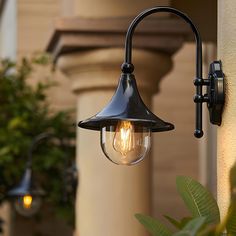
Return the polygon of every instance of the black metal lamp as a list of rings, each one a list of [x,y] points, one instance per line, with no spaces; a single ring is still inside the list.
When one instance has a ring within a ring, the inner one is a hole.
[[[45,194],[45,191],[33,181],[32,168],[32,163],[33,151],[34,151],[37,144],[42,140],[49,137],[49,133],[43,133],[39,135],[38,135],[32,142],[28,152],[28,160],[26,164],[26,168],[22,178],[18,185],[12,189],[8,192],[8,196],[14,199],[14,203],[16,211],[21,215],[29,217],[35,214],[40,208],[42,202],[42,198]]]
[[[14,198],[14,203],[16,211],[21,215],[26,216],[28,217],[33,215],[38,211],[40,207],[42,202],[42,198],[45,194],[45,191],[34,183],[32,176],[32,170],[29,166],[25,171],[23,176],[19,184],[14,188],[8,192],[8,196],[12,198]]]
[[[132,165],[141,161],[149,151],[151,143],[151,132],[157,132],[168,131],[174,129],[174,125],[164,121],[155,115],[146,107],[139,94],[133,73],[134,69],[132,62],[132,38],[136,27],[145,17],[157,12],[167,12],[172,13],[180,17],[189,24],[194,34],[196,42],[196,77],[193,82],[196,88],[196,94],[194,98],[196,105],[196,128],[194,133],[195,137],[200,138],[203,136],[202,125],[202,104],[206,103],[209,110],[211,124],[220,125],[225,96],[224,91],[224,76],[222,70],[222,66],[220,61],[215,61],[211,64],[208,79],[202,79],[202,43],[200,35],[196,27],[188,16],[180,11],[169,7],[154,7],[141,12],[132,22],[129,27],[126,35],[125,50],[125,60],[121,67],[122,72],[118,87],[113,97],[110,102],[101,112],[90,118],[79,122],[79,127],[88,129],[101,131],[101,146],[104,153],[108,159],[117,164]],[[203,95],[203,87],[206,87],[206,94]]]
[[[42,202],[42,198],[45,194],[45,191],[38,185],[33,181],[32,168],[32,163],[33,153],[40,142],[45,139],[52,138],[57,138],[60,142],[63,149],[64,144],[62,139],[56,137],[50,133],[41,133],[33,139],[33,140],[28,151],[28,159],[25,171],[23,176],[19,184],[8,192],[8,196],[14,199],[14,203],[16,211],[21,215],[30,217],[36,213],[40,208]],[[77,169],[74,163],[67,169],[67,163],[65,163],[65,167],[64,184],[63,196],[65,200],[68,198],[68,195],[74,195],[71,197],[74,197],[77,184]]]

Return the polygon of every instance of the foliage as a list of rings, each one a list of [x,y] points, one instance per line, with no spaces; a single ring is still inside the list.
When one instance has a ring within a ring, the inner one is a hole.
[[[48,57],[44,55],[39,57],[31,59],[23,59],[18,65],[8,60],[0,61],[0,143],[0,200],[3,200],[8,190],[19,181],[23,173],[27,157],[27,152],[31,143],[33,138],[43,132],[51,132],[57,137],[62,137],[67,140],[63,150],[56,141],[51,139],[40,144],[34,153],[33,160],[33,168],[35,176],[41,184],[47,193],[45,201],[51,204],[57,213],[66,217],[72,219],[73,205],[73,199],[65,205],[62,205],[64,188],[63,181],[63,176],[66,166],[73,162],[75,157],[74,148],[70,140],[74,140],[74,131],[71,120],[69,111],[52,112],[47,101],[47,92],[50,87],[54,85],[48,79],[34,84],[34,86],[30,86],[29,81],[33,76],[35,71],[39,67],[48,65],[49,61]]]
[[[222,221],[220,221],[220,217],[219,208],[216,201],[210,192],[204,187],[199,183],[191,178],[182,176],[177,177],[176,182],[177,188],[180,195],[192,216],[183,218],[179,221],[166,215],[165,218],[176,228],[175,232],[173,232],[165,225],[158,220],[152,218],[152,217],[139,214],[135,215],[139,222],[150,232],[152,236],[218,236],[225,235],[232,236],[236,235],[236,163],[232,168],[230,174],[231,198],[231,202],[226,215]]]

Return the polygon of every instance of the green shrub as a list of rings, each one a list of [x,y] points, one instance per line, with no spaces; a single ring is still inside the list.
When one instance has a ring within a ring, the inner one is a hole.
[[[63,194],[64,190],[63,179],[65,168],[74,161],[75,155],[73,142],[75,133],[75,129],[73,126],[69,111],[52,112],[47,101],[47,92],[50,87],[56,85],[47,80],[43,82],[39,82],[34,86],[29,86],[29,80],[39,66],[47,66],[50,62],[47,56],[43,56],[31,59],[23,59],[18,65],[8,60],[4,60],[0,62],[0,200],[3,201],[8,190],[19,181],[23,173],[27,157],[27,152],[33,138],[43,132],[50,132],[66,141],[64,151],[58,143],[51,139],[41,143],[35,151],[33,158],[33,169],[36,177],[48,194],[44,200],[54,208],[56,213],[71,221],[73,218],[73,198],[65,204],[63,204]]]

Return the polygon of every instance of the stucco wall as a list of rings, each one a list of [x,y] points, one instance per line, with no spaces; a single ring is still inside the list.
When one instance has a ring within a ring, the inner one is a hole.
[[[55,20],[59,18],[61,13],[61,1],[57,0],[36,0],[32,1],[26,0],[19,0],[17,7],[17,33],[18,31],[17,40],[17,57],[19,61],[23,57],[31,57],[35,53],[45,52],[46,47],[48,43],[52,33],[54,29],[54,24]],[[75,108],[75,97],[71,91],[70,83],[66,77],[58,70],[51,75],[50,72],[50,68],[40,68],[32,80],[32,83],[44,79],[44,75],[48,76],[49,74],[51,80],[61,85],[54,88],[53,87],[53,91],[49,91],[49,95],[51,102],[52,107],[56,109],[68,108]],[[63,87],[63,96],[61,96],[62,89]]]
[[[196,179],[198,178],[198,142],[193,136],[195,117],[195,107],[193,102],[194,88],[193,84],[194,72],[195,48],[193,43],[188,43],[173,57],[174,63],[173,70],[164,78],[160,85],[160,92],[155,97],[153,102],[155,113],[167,121],[175,124],[175,130],[168,132],[154,134],[153,178],[153,211],[154,215],[159,217],[165,214],[178,217],[187,215],[187,212],[182,202],[177,193],[175,185],[175,179],[177,175],[183,175],[190,176]]]
[[[236,19],[235,15],[236,7],[236,1],[232,0],[218,0],[218,58],[222,60],[223,69],[225,76],[226,81],[225,85],[226,93],[226,97],[223,114],[222,125],[218,129],[218,140],[217,150],[218,154],[217,163],[217,171],[218,169],[217,178],[217,189],[218,187],[217,195],[221,213],[222,217],[226,214],[230,199],[229,171],[232,166],[235,162],[236,150],[236,135],[235,137],[236,129],[236,79],[235,81],[236,71],[235,63],[236,55],[236,43],[235,39],[236,33]]]

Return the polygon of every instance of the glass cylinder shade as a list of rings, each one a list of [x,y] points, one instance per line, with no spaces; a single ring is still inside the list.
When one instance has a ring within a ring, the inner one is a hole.
[[[144,159],[144,158],[148,153],[150,149],[151,143],[151,132],[150,128],[141,126],[140,124],[135,124],[135,122],[127,121],[120,121],[114,125],[110,125],[102,127],[101,132],[101,146],[104,153],[108,159],[117,164],[122,165],[132,165],[137,163]]]
[[[29,217],[35,214],[39,209],[41,205],[42,199],[41,201],[41,197],[37,196],[28,195],[24,195],[22,196],[16,197],[15,202],[15,208],[18,213],[23,216]]]

